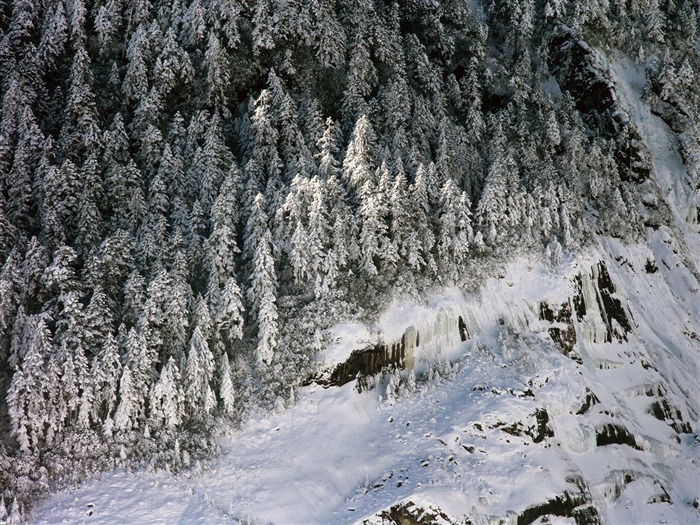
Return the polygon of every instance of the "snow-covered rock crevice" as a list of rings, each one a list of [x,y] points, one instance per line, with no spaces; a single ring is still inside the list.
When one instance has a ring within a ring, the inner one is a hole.
[[[680,233],[675,242],[681,244],[683,255],[691,258],[693,265],[692,270],[697,274],[700,270],[700,226],[698,222],[698,207],[700,196],[695,188],[690,187],[688,174],[679,150],[677,137],[662,118],[652,113],[651,108],[641,100],[646,77],[644,67],[635,65],[627,59],[611,64],[612,77],[619,95],[621,104],[640,133],[652,157],[654,179],[675,219],[674,224]]]

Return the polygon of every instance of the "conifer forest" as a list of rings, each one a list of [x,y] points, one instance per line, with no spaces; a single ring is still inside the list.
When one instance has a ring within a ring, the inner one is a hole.
[[[334,342],[328,329],[346,320],[370,323],[395,300],[420,301],[441,288],[475,292],[487,279],[503,277],[507,264],[521,257],[535,258],[552,271],[608,238],[626,245],[645,242],[648,232],[675,227],[678,212],[656,179],[652,148],[625,110],[612,67],[623,60],[644,74],[641,101],[672,130],[685,171],[680,183],[692,197],[681,206],[688,228],[697,228],[700,199],[700,3],[692,0],[164,0],[7,0],[0,5],[0,509],[10,524],[29,517],[32,506],[47,494],[114,468],[185,469],[216,456],[221,429],[241,426],[257,414],[288,410],[318,371],[317,354]],[[680,247],[692,275],[699,276],[698,252]]]

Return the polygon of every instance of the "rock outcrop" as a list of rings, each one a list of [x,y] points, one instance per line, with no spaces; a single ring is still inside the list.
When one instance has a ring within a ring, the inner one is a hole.
[[[651,155],[636,127],[630,120],[628,113],[619,104],[614,84],[610,80],[602,59],[597,53],[570,28],[562,25],[551,39],[549,49],[549,65],[561,89],[572,97],[586,124],[592,132],[613,140],[616,145],[615,154],[621,179],[639,182],[649,179],[652,171]]]

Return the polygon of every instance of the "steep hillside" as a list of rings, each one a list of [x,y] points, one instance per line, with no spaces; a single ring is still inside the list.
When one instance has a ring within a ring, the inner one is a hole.
[[[503,277],[488,281],[478,294],[463,295],[454,290],[425,304],[396,303],[374,327],[337,326],[335,347],[328,349],[325,367],[329,376],[333,357],[342,357],[351,348],[364,349],[380,336],[387,341],[408,329],[417,331],[418,345],[405,350],[405,359],[362,382],[355,380],[342,386],[310,385],[299,390],[295,408],[268,416],[222,438],[222,457],[205,468],[174,477],[168,474],[113,473],[78,490],[55,496],[39,509],[33,523],[56,523],[86,519],[102,524],[162,520],[210,523],[531,523],[545,518],[570,523],[691,523],[700,518],[698,486],[699,360],[697,300],[690,312],[681,306],[689,288],[678,272],[662,272],[657,266],[674,263],[666,252],[656,256],[647,245],[624,246],[608,238],[599,249],[554,271],[524,260],[509,266]],[[465,320],[466,331],[460,331],[459,317]]]
[[[695,2],[571,2],[567,0],[430,1],[330,0],[13,0],[0,4],[0,516],[15,523],[40,497],[105,471],[152,466],[195,476],[203,487],[223,484],[211,501],[235,514],[288,522],[296,513],[312,521],[401,519],[417,505],[478,522],[492,515],[529,523],[547,513],[583,521],[630,519],[650,501],[653,519],[694,519],[696,495],[683,482],[697,473],[700,234],[700,123],[698,9]],[[291,459],[305,430],[291,424],[268,436],[254,421],[297,420],[331,439],[319,422],[333,422],[336,404],[352,439],[328,451],[329,492],[292,477],[296,467],[253,442],[262,435]],[[300,488],[287,512],[263,496],[274,478]],[[364,450],[376,435],[385,436],[366,457],[365,483],[354,466],[342,472],[343,450]],[[257,479],[236,451],[246,448],[265,468]],[[422,437],[395,431],[392,420],[419,426]],[[206,481],[193,465],[211,462],[217,477]],[[443,416],[426,411],[426,404],[446,407]],[[230,489],[238,475],[250,487]],[[370,411],[357,421],[356,405]]]

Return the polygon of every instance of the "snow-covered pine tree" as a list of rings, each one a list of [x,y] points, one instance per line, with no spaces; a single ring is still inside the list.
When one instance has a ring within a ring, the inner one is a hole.
[[[219,396],[224,414],[230,417],[234,415],[236,405],[236,401],[229,360],[227,353],[222,353],[220,360],[220,364],[218,368],[219,380]]]
[[[373,173],[376,168],[374,161],[376,155],[377,139],[372,125],[366,114],[359,117],[355,125],[354,130],[344,157],[342,169],[343,179],[350,190],[355,204],[360,204],[360,192],[367,182],[371,183]]]
[[[513,171],[517,169],[512,154],[505,145],[505,137],[500,121],[495,121],[494,136],[490,150],[490,165],[487,173],[483,190],[476,209],[475,217],[486,244],[493,248],[497,246],[506,234],[509,221],[509,215],[516,211],[508,211],[509,181],[513,176]]]
[[[458,190],[457,186],[453,180],[447,179],[442,187],[441,196],[441,204],[438,219],[439,227],[436,244],[438,263],[440,270],[440,275],[447,282],[455,282],[459,276],[461,268],[466,261],[469,250],[469,245],[472,234],[470,216],[469,201],[465,193]]]
[[[245,209],[250,209],[257,194],[265,190],[272,179],[272,187],[278,187],[283,165],[277,146],[279,135],[272,121],[272,105],[270,92],[264,88],[256,100],[254,112],[250,119],[251,135],[249,145],[249,158],[246,162],[244,170],[244,178],[246,182],[244,187],[243,200]]]
[[[210,102],[215,108],[224,108],[227,100],[227,95],[230,79],[230,67],[228,57],[217,36],[213,30],[210,30],[205,55],[205,62],[208,68],[207,75],[207,80],[208,88],[207,95]]]
[[[184,402],[181,390],[181,377],[179,369],[173,357],[170,357],[165,365],[162,369],[158,380],[154,385],[150,395],[151,417],[168,428],[173,429],[181,423],[183,415],[183,406]]]
[[[184,389],[184,397],[188,410],[188,416],[197,419],[203,419],[211,413],[216,407],[216,398],[211,386],[215,367],[214,357],[204,336],[199,326],[195,326],[190,339],[189,348],[183,371]]]
[[[272,253],[272,240],[265,211],[265,198],[259,193],[255,198],[247,225],[244,241],[244,255],[250,259],[250,283],[246,293],[246,298],[250,307],[251,318],[256,321],[258,329],[258,341],[256,351],[256,358],[259,364],[270,365],[278,340],[277,284],[277,280]]]
[[[112,415],[117,405],[119,381],[122,373],[122,366],[117,342],[113,334],[108,333],[103,341],[101,350],[95,357],[91,365],[91,371],[94,393],[91,418],[94,423],[105,423]]]
[[[432,213],[429,201],[429,192],[428,171],[422,163],[418,168],[414,183],[409,186],[409,215],[412,221],[412,227],[418,238],[418,242],[409,255],[409,267],[422,270],[426,268],[433,273],[437,269],[432,252],[435,242],[435,236],[432,227]]]
[[[16,497],[15,497],[10,508],[9,514],[6,520],[6,525],[20,525],[24,521],[20,505]]]
[[[14,437],[18,442],[22,452],[27,454],[32,451],[37,452],[43,443],[46,424],[55,424],[49,418],[49,413],[47,402],[50,392],[56,386],[51,384],[45,370],[45,357],[52,355],[54,351],[51,335],[44,319],[40,316],[30,316],[27,320],[24,327],[25,334],[24,338],[29,347],[23,350],[23,356],[7,392],[7,404]]]
[[[142,408],[142,401],[134,385],[131,369],[125,366],[119,384],[119,395],[120,401],[116,409],[114,416],[114,427],[118,430],[129,430],[138,425],[139,414]]]

